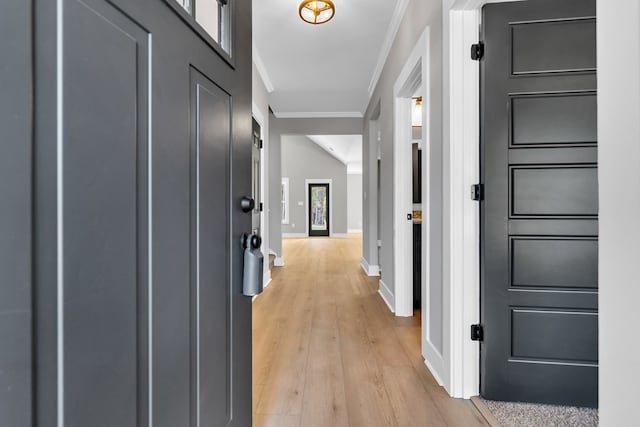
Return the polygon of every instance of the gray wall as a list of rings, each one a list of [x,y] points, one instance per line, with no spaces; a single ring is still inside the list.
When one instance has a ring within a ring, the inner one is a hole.
[[[307,209],[308,201],[305,195],[305,179],[329,179],[333,181],[330,190],[330,197],[332,205],[330,211],[332,215],[330,219],[332,232],[336,234],[347,234],[347,169],[345,165],[305,136],[299,135],[283,135],[281,141],[282,163],[282,177],[289,177],[289,224],[282,224],[282,233],[307,233],[306,227]],[[299,202],[303,202],[303,206],[299,206]]]
[[[269,134],[270,142],[269,153],[270,165],[269,178],[271,207],[280,206],[281,164],[281,153],[280,148],[282,135],[362,135],[363,120],[359,118],[279,118],[271,115]],[[277,256],[282,257],[282,228],[280,214],[270,216],[270,248]]]
[[[363,204],[362,179],[362,174],[349,174],[347,177],[347,217],[348,215],[347,226],[348,230],[362,230],[362,222],[363,224],[362,216],[363,212],[362,208]]]
[[[636,0],[597,0],[598,66],[598,140],[600,208],[599,213],[599,290],[599,389],[600,425],[605,427],[637,424],[628,418],[637,412],[638,384],[640,380],[640,342],[632,334],[638,319],[638,303],[640,296],[638,265],[640,258],[640,193],[637,189],[640,184],[640,78],[640,3]]]
[[[429,309],[428,325],[432,343],[443,353],[443,335],[442,300],[443,296],[442,265],[442,205],[442,182],[440,178],[442,170],[442,28],[442,1],[411,0],[408,6],[377,85],[365,114],[363,146],[364,190],[367,195],[375,193],[377,185],[377,175],[375,166],[377,151],[377,136],[370,131],[370,121],[377,118],[381,139],[381,203],[380,222],[381,236],[377,236],[373,204],[378,202],[372,198],[368,200],[364,215],[364,228],[366,236],[364,257],[369,264],[380,265],[382,272],[382,279],[391,292],[395,293],[393,255],[393,87],[410,54],[427,25],[430,29],[430,82],[430,99],[425,101],[430,113],[430,146],[431,164],[426,166],[431,172],[432,179],[430,185],[432,208],[427,213],[431,219],[430,239],[431,247],[430,298],[434,303]],[[380,259],[376,261],[375,244],[377,239],[382,240]]]

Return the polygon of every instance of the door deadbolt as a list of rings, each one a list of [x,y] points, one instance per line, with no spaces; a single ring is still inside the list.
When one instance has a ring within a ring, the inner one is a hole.
[[[240,206],[243,212],[246,213],[251,212],[255,207],[255,203],[254,199],[251,198],[246,196],[243,196],[240,202]]]

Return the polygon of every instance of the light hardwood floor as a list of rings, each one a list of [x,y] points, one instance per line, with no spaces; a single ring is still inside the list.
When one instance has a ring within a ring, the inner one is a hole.
[[[290,427],[381,426],[486,426],[484,419],[470,401],[452,399],[437,384],[425,366],[420,351],[420,317],[402,319],[394,317],[377,292],[378,278],[368,278],[359,266],[361,257],[361,235],[351,235],[346,239],[286,239],[283,243],[285,266],[272,269],[273,283],[253,302],[253,382],[254,426]]]

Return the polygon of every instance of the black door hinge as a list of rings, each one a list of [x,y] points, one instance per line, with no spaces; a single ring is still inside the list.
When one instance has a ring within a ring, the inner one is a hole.
[[[484,54],[484,43],[480,42],[471,46],[471,59],[477,61],[478,61],[483,58]]]
[[[471,325],[471,340],[474,341],[483,341],[484,337],[484,329],[482,325],[478,324],[473,324],[475,325]]]
[[[259,149],[263,149],[263,141],[264,140],[260,139],[259,144]]]
[[[471,199],[475,201],[480,201],[484,200],[484,185],[482,184],[476,184],[471,186]]]
[[[263,212],[263,204],[264,203],[260,202],[259,207],[259,211],[262,212]]]

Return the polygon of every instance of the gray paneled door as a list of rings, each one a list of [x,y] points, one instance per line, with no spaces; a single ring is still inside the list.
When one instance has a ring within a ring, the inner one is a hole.
[[[33,167],[34,187],[32,318],[33,327],[28,356],[33,360],[33,381],[21,383],[20,398],[29,404],[16,406],[16,411],[31,411],[23,416],[0,414],[0,425],[77,427],[150,426],[249,426],[251,422],[251,299],[242,296],[242,261],[241,234],[251,231],[251,215],[241,212],[240,197],[251,194],[251,0],[55,0],[26,2],[33,31],[34,143]]]
[[[598,231],[596,45],[595,0],[538,0],[484,6],[482,38],[485,44],[485,53],[481,63],[481,173],[486,195],[481,205],[482,229],[482,247],[481,316],[485,331],[481,349],[481,395],[490,399],[588,406],[598,406]]]

